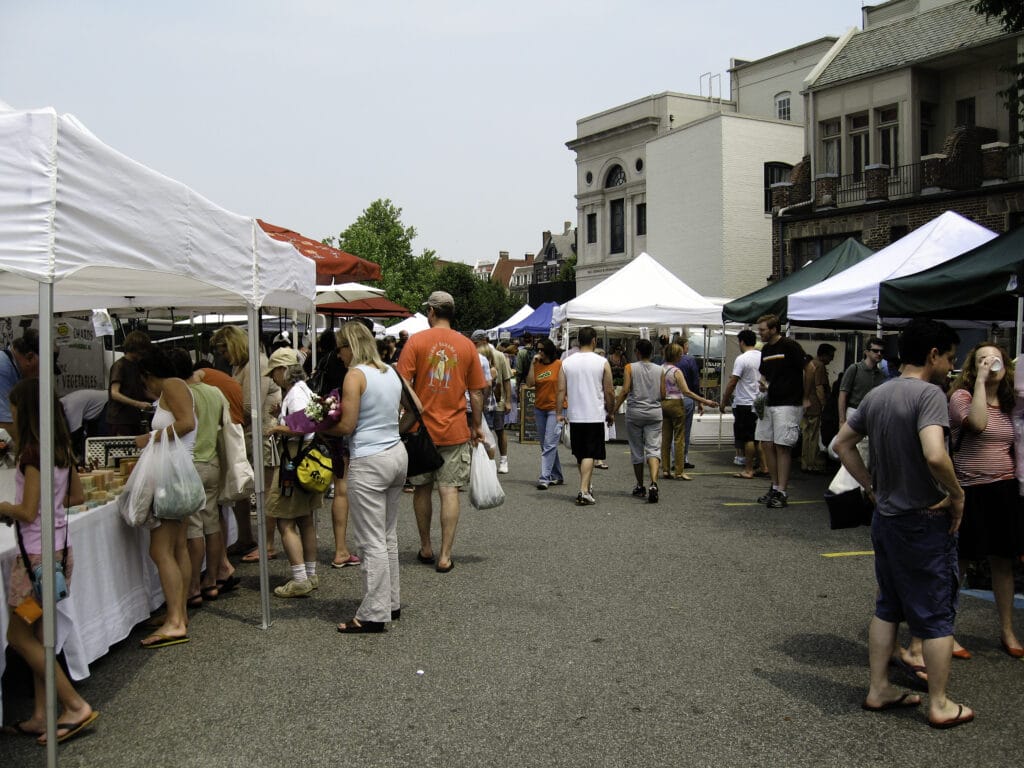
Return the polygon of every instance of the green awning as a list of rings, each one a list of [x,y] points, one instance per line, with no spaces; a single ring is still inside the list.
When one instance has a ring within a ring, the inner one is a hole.
[[[788,304],[788,296],[818,283],[854,265],[873,254],[872,250],[852,238],[848,238],[836,248],[789,276],[745,296],[723,305],[723,316],[726,321],[753,324],[761,315],[774,314],[785,324]]]
[[[1012,321],[1016,318],[1018,296],[1024,289],[1024,227],[1019,227],[959,256],[919,273],[881,283],[879,291],[879,315],[884,318],[930,317],[943,320]]]

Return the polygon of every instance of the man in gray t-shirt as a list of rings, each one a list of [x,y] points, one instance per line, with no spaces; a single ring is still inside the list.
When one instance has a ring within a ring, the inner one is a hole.
[[[844,466],[878,504],[871,529],[878,589],[875,612],[869,628],[870,686],[862,708],[875,711],[922,704],[920,695],[899,692],[888,680],[888,665],[896,646],[898,623],[905,620],[913,636],[922,639],[929,695],[928,724],[935,728],[951,728],[973,720],[975,712],[946,698],[952,651],[958,588],[956,537],[963,513],[964,493],[957,482],[944,437],[948,423],[945,396],[935,384],[943,384],[954,364],[957,336],[947,325],[929,319],[910,322],[900,336],[900,351],[904,365],[901,377],[870,391],[837,435],[835,449]],[[857,443],[867,434],[874,445],[870,473],[858,452]]]

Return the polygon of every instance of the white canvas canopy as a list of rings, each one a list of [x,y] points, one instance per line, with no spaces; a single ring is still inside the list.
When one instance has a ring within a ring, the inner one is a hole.
[[[222,210],[184,185],[139,164],[102,143],[75,118],[49,108],[19,112],[0,102],[0,304],[8,314],[39,315],[40,349],[53,346],[53,312],[106,307],[146,306],[247,307],[250,325],[250,359],[258,360],[258,307],[265,305],[312,311],[316,266],[290,245],[273,240],[252,219]],[[41,412],[41,483],[43,542],[44,595],[44,635],[48,720],[47,763],[56,765],[56,700],[54,690],[55,605],[53,589],[54,542],[52,410]],[[263,519],[263,466],[255,466],[260,547],[266,549]],[[264,627],[269,626],[269,584],[265,558],[260,569]],[[52,402],[54,382],[47,365],[41,367],[40,387],[42,402]],[[253,409],[254,456],[261,451],[260,408]]]
[[[492,328],[488,329],[488,334],[490,338],[497,338],[501,329],[514,326],[534,312],[534,309],[527,302],[510,317]]]
[[[422,313],[416,312],[414,315],[400,322],[386,328],[385,332],[390,335],[397,337],[402,330],[407,331],[410,336],[418,332],[429,329],[429,323],[426,317]]]
[[[555,324],[590,325],[598,327],[617,326],[653,326],[722,325],[722,309],[696,292],[647,253],[641,253],[632,261],[597,285],[556,309],[553,318]]]
[[[788,297],[788,317],[792,323],[847,327],[876,327],[878,323],[879,286],[883,281],[916,273],[936,265],[983,244],[996,237],[995,233],[951,211],[947,211],[883,249],[838,274]]]
[[[132,306],[279,306],[308,311],[313,301],[315,266],[295,249],[266,235],[252,218],[231,213],[211,203],[186,186],[141,165],[102,143],[71,115],[59,115],[52,109],[18,111],[0,106],[0,289],[5,315],[37,314],[39,283],[53,284],[53,311]]]

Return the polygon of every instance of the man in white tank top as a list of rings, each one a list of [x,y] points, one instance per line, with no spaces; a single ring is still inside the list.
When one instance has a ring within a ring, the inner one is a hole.
[[[580,488],[575,503],[580,506],[596,504],[592,491],[591,484],[595,461],[605,460],[604,426],[612,420],[614,397],[611,368],[607,360],[595,352],[597,335],[595,329],[588,326],[578,332],[579,352],[564,359],[560,372],[556,405],[559,424],[568,421],[570,425],[571,449],[580,470]],[[567,402],[567,409],[563,414],[561,407],[563,402]]]

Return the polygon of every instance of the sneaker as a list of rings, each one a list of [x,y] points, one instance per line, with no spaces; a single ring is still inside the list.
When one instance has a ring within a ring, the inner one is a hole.
[[[645,498],[647,495],[647,490],[642,485],[638,484],[634,488],[632,492],[632,496],[640,498]]]
[[[293,579],[288,581],[284,585],[276,587],[274,590],[275,595],[282,598],[294,598],[307,596],[312,592],[314,588],[309,580],[297,581]]]
[[[585,493],[579,492],[576,498],[576,504],[579,506],[584,506],[593,505],[597,503],[593,496],[589,493]]]
[[[772,498],[768,500],[766,506],[770,509],[779,509],[787,507],[788,503],[788,498],[786,494],[781,492],[776,492]]]
[[[308,575],[307,579],[311,586],[311,590],[315,590],[319,588],[319,574],[314,574],[312,575]]]
[[[539,480],[536,485],[537,490],[548,490],[550,483],[543,480]]]
[[[771,499],[779,492],[772,487],[770,487],[768,492],[757,498],[757,503],[762,504],[766,504]]]
[[[503,474],[507,474],[509,471],[508,456],[501,456],[499,462],[498,469],[498,473]]]
[[[745,466],[745,458],[743,457],[736,456],[733,460],[734,465],[739,466]]]
[[[651,485],[647,493],[647,499],[650,504],[658,503],[659,497],[659,489],[656,483]]]
[[[684,461],[684,469],[694,469],[696,468],[694,464],[693,464],[688,461]]]
[[[563,477],[560,477],[555,480],[553,484],[556,485],[563,485],[565,481]]]

